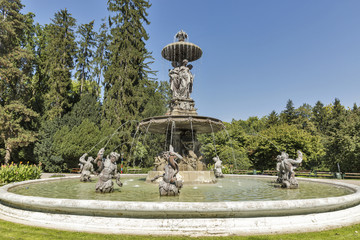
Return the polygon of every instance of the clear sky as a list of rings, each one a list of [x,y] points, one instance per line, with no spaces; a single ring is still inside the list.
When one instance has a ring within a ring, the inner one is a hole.
[[[360,0],[305,0],[301,1],[273,0],[151,0],[152,6],[148,11],[151,24],[146,27],[150,38],[147,42],[147,49],[152,52],[155,62],[151,67],[158,71],[157,78],[161,81],[169,81],[167,73],[172,64],[161,57],[161,51],[164,46],[174,41],[174,35],[181,29],[188,33],[189,41],[201,47],[203,51],[202,58],[192,63],[194,67],[192,71],[195,75],[193,92],[191,96],[195,101],[198,115],[214,117],[226,121],[245,119],[251,116],[261,117],[267,115],[273,110],[279,113],[284,109],[289,98],[297,108],[305,102],[313,106],[319,100],[326,105],[331,103],[338,97],[342,104],[350,108],[355,103],[360,104]],[[23,0],[23,13],[32,12],[36,14],[35,21],[42,24],[50,23],[55,13],[61,9],[67,8],[79,25],[95,20],[96,30],[104,17],[108,16],[106,0]]]

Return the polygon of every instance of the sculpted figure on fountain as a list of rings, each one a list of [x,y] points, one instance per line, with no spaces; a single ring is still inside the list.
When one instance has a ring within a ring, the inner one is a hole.
[[[282,152],[281,155],[277,155],[277,163],[276,170],[278,171],[278,175],[277,182],[281,184],[281,187],[286,188],[298,188],[298,183],[296,179],[295,178],[295,174],[294,170],[301,164],[303,155],[301,151],[297,151],[298,155],[299,156],[295,159],[297,160],[290,159],[288,154],[286,152]]]
[[[223,178],[224,176],[222,172],[222,167],[223,169],[222,162],[218,156],[217,156],[213,158],[214,163],[215,161],[214,169],[214,173],[216,178]]]
[[[81,172],[80,181],[85,182],[91,181],[91,173],[95,172],[94,171],[94,168],[92,162],[94,162],[94,160],[92,157],[88,157],[86,161],[85,159],[88,154],[86,152],[85,154],[81,156],[79,160],[80,164],[79,165],[81,166],[80,170]]]
[[[117,172],[117,167],[116,162],[119,158],[120,156],[121,155],[115,152],[111,152],[104,161],[101,161],[103,153],[104,153],[104,149],[100,149],[99,153],[98,154],[97,163],[99,167],[100,172],[98,181],[95,188],[96,192],[105,193],[113,192],[113,185],[112,178],[115,177],[117,185],[121,187],[122,187],[122,184],[120,180],[120,173]]]
[[[172,92],[172,98],[175,99],[190,99],[190,94],[192,93],[193,81],[194,78],[190,70],[192,69],[192,65],[188,64],[188,60],[184,59],[181,65],[178,63],[174,62],[172,63],[173,69],[169,70],[170,83],[170,87]]]
[[[164,169],[165,173],[162,175],[157,176],[150,181],[154,181],[159,178],[162,177],[162,179],[159,183],[159,190],[160,196],[176,196],[180,194],[180,189],[181,189],[183,185],[183,181],[182,180],[178,180],[177,175],[179,171],[179,168],[176,160],[181,159],[182,159],[182,156],[181,156],[177,153],[173,151],[172,146],[170,146],[170,151],[164,152],[163,155],[164,158],[167,159],[167,164]]]

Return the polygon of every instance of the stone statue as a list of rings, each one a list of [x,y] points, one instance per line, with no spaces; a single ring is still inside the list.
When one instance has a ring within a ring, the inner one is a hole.
[[[155,157],[154,166],[154,171],[163,171],[166,165],[167,165],[167,161],[164,157],[163,154],[159,154],[159,155]]]
[[[178,32],[175,36],[175,38],[177,38],[179,42],[181,42],[185,41],[188,37],[187,33],[186,33],[182,30]]]
[[[175,98],[185,99],[189,99],[192,92],[193,84],[193,80],[194,78],[190,70],[194,67],[190,64],[188,66],[188,60],[184,59],[181,64],[181,66],[179,66],[179,64],[175,62],[172,63],[173,69],[169,70],[170,84],[170,88],[172,92],[172,97]]]
[[[165,173],[162,175],[157,176],[151,180],[152,182],[161,177],[162,177],[162,179],[159,183],[159,190],[160,196],[176,196],[180,194],[180,189],[181,189],[183,185],[183,181],[182,180],[178,180],[176,175],[178,174],[179,170],[178,164],[177,164],[176,160],[178,159],[182,159],[182,156],[173,151],[172,146],[170,146],[170,151],[165,152],[164,151],[163,156],[168,162],[164,169]]]
[[[283,152],[279,155],[277,157],[277,163],[276,170],[278,171],[278,175],[277,182],[281,184],[281,187],[286,188],[298,188],[298,183],[296,179],[295,178],[295,174],[294,170],[301,164],[303,155],[301,151],[297,151],[298,155],[299,156],[295,159],[297,160],[290,159],[287,153]]]
[[[224,176],[222,172],[222,162],[218,156],[217,156],[213,158],[214,163],[215,161],[214,169],[214,173],[216,178],[223,178]]]
[[[113,185],[112,178],[115,177],[117,185],[121,187],[122,187],[122,184],[120,180],[120,173],[117,172],[117,167],[116,162],[120,156],[121,155],[115,152],[111,152],[104,161],[101,161],[102,157],[103,152],[104,154],[104,149],[101,149],[98,154],[97,163],[100,168],[101,173],[99,175],[99,179],[97,183],[96,184],[96,192],[104,193],[108,193],[113,192]]]
[[[94,168],[92,162],[94,162],[94,160],[92,157],[88,157],[86,161],[85,159],[88,154],[86,153],[82,155],[79,160],[80,162],[80,170],[81,172],[80,181],[85,182],[91,181],[91,173],[95,172],[94,171]]]

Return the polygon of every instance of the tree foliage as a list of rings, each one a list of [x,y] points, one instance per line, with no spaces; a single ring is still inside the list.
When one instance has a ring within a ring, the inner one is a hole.
[[[257,145],[254,151],[251,155],[252,160],[255,168],[261,170],[274,168],[276,164],[276,156],[280,154],[283,151],[287,152],[294,160],[297,156],[296,152],[299,150],[304,154],[302,166],[306,169],[311,169],[315,167],[320,163],[320,159],[324,153],[323,145],[321,144],[321,140],[318,136],[314,136],[307,131],[299,128],[294,125],[280,124],[281,125],[276,125],[262,131],[258,134],[259,138],[257,141]]]
[[[70,109],[71,105],[71,100],[69,96],[71,89],[71,71],[74,66],[74,56],[76,52],[76,45],[75,41],[74,28],[76,24],[76,21],[66,9],[55,13],[52,23],[48,25],[46,29],[48,36],[48,42],[45,48],[45,53],[47,57],[45,61],[46,69],[48,76],[48,83],[49,88],[48,92],[44,95],[45,101],[46,114],[49,119],[52,119],[63,116],[64,113]]]
[[[19,0],[10,1],[2,0],[0,2],[0,82],[0,104],[3,106],[15,100],[28,100],[27,98],[29,91],[29,87],[30,77],[32,73],[32,69],[33,53],[27,48],[27,34],[29,31],[29,22],[32,16],[31,14],[27,16],[19,13],[23,6]]]
[[[137,129],[137,124],[141,119],[165,113],[170,101],[169,83],[156,81],[150,67],[153,59],[145,46],[149,36],[145,29],[149,22],[147,12],[151,5],[147,0],[107,0],[109,15],[102,23],[97,34],[94,29],[97,24],[93,21],[76,25],[76,20],[67,9],[57,11],[50,23],[43,25],[34,22],[34,13],[21,14],[21,10],[23,6],[20,0],[0,1],[0,159],[9,162],[31,161],[43,163],[45,171],[61,172],[77,165],[78,159],[85,151],[94,156],[100,148],[106,147],[105,155],[113,151],[122,153],[126,161],[132,165],[150,168],[156,155],[163,150],[165,136],[140,133]],[[212,134],[198,136],[201,143],[201,151],[208,164],[213,164],[212,158],[218,155],[229,168],[247,169],[251,168],[262,169],[275,168],[275,157],[282,151],[286,151],[292,158],[296,158],[296,151],[301,150],[304,154],[303,168],[339,171],[359,171],[360,161],[360,109],[355,103],[351,109],[341,105],[340,99],[335,99],[333,103],[325,105],[319,101],[313,106],[306,104],[296,107],[290,98],[282,111],[278,113],[274,111],[263,117],[251,117],[246,120],[234,120],[225,124],[227,130]]]
[[[4,142],[5,146],[5,151],[6,153],[4,158],[5,164],[9,163],[11,157],[11,153],[16,149],[21,147],[25,147],[37,140],[37,135],[34,131],[35,120],[38,116],[38,114],[32,110],[28,108],[18,101],[15,101],[3,107],[0,104],[0,135]]]
[[[100,91],[96,88],[100,87],[92,80],[93,74],[92,74],[94,62],[94,49],[96,45],[96,34],[93,30],[94,24],[94,20],[87,24],[81,24],[78,28],[77,32],[81,38],[78,42],[78,49],[76,55],[76,66],[77,72],[76,70],[75,76],[80,82],[80,95],[82,95],[85,89],[84,90],[85,81],[90,81],[90,83],[93,87],[89,89],[91,93],[95,94]]]
[[[108,48],[109,54],[107,69],[105,73],[104,86],[105,95],[104,98],[104,106],[106,118],[118,123],[128,120],[139,119],[139,117],[144,110],[144,106],[148,96],[146,88],[150,88],[154,91],[153,85],[148,78],[149,70],[148,61],[151,57],[145,46],[145,41],[149,38],[142,23],[149,24],[146,11],[151,5],[146,1],[140,0],[136,1],[120,0],[108,0],[108,9],[113,15],[109,18],[110,26],[110,43]]]

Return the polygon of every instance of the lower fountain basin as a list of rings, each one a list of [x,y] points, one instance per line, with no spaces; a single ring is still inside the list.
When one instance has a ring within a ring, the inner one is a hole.
[[[181,201],[181,193],[179,198],[167,197],[157,198],[157,202],[145,201],[139,201],[141,194],[135,195],[133,201],[115,201],[92,199],[70,199],[28,196],[16,194],[8,191],[15,187],[24,186],[29,186],[36,183],[47,182],[50,180],[35,180],[6,185],[0,189],[0,200],[3,204],[25,210],[37,211],[57,213],[87,215],[94,216],[142,218],[208,218],[251,217],[280,216],[284,216],[315,213],[332,211],[347,208],[360,204],[360,187],[356,186],[349,186],[345,184],[334,185],[346,189],[351,189],[353,193],[341,196],[306,199],[276,200],[261,200],[261,198],[254,201],[235,201],[225,197],[225,201],[217,200],[193,202],[185,202]],[[215,186],[215,192],[212,194],[221,196],[230,191],[225,189],[222,193],[217,191]],[[294,190],[275,189],[274,187],[273,191],[289,191],[289,193]],[[157,196],[158,193],[156,185],[152,192]],[[63,177],[62,179],[53,179],[50,181],[66,181]],[[120,190],[119,195],[128,195]],[[316,181],[321,189],[322,182]],[[86,183],[78,183],[84,187]],[[92,188],[84,191],[92,192]],[[135,188],[128,191],[136,192]],[[193,188],[191,185],[187,188]],[[77,191],[81,191],[80,187]],[[210,187],[214,188],[212,184]]]
[[[0,219],[34,226],[66,230],[92,232],[111,234],[167,235],[208,236],[248,235],[261,234],[272,234],[315,231],[320,231],[360,223],[360,187],[355,185],[340,183],[327,180],[309,180],[313,182],[317,182],[351,189],[353,193],[343,196],[325,198],[269,201],[197,202],[170,202],[117,201],[61,199],[27,196],[11,193],[8,190],[16,186],[21,186],[28,183],[34,183],[45,182],[50,180],[36,180],[19,183],[10,184],[0,188]],[[285,189],[273,189],[277,190],[282,191]],[[51,181],[58,181],[58,178]],[[298,179],[301,185],[302,180]]]
[[[180,171],[180,173],[178,173],[177,178],[179,180],[183,180],[184,184],[211,184],[216,182],[217,181],[215,175],[213,171]],[[154,177],[165,174],[164,173],[164,171],[149,171],[146,180],[147,183],[151,183],[151,181]],[[163,178],[158,178],[155,182],[157,183]]]

